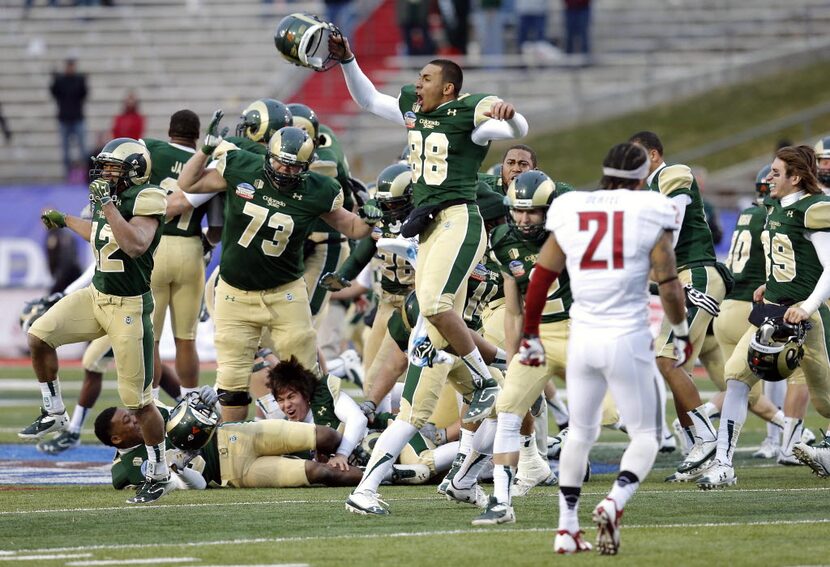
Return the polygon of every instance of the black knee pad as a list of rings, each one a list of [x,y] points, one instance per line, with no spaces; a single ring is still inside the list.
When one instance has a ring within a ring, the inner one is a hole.
[[[247,391],[230,391],[219,388],[217,392],[219,396],[219,401],[222,406],[247,406],[252,402],[252,398]]]

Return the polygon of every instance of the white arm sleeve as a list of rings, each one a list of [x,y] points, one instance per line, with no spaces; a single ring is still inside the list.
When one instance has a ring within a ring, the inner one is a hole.
[[[69,294],[86,287],[90,284],[94,275],[96,266],[94,261],[79,277],[65,288],[63,293],[68,295]]]
[[[355,279],[356,283],[368,289],[372,289],[372,280],[374,268],[372,266],[372,262],[369,262],[361,271]]]
[[[194,208],[196,208],[207,202],[216,195],[222,192],[212,193],[204,193],[194,194],[183,192],[186,199],[191,205]]]
[[[688,195],[682,194],[671,198],[671,199],[678,211],[678,229],[673,232],[673,246],[676,246],[679,239],[680,231],[682,227],[686,208],[691,202],[691,199]]]
[[[342,439],[336,453],[346,457],[350,456],[356,446],[366,435],[368,422],[367,418],[353,399],[347,394],[341,391],[335,404],[334,411],[338,419],[344,424],[345,428],[342,435]]]
[[[487,120],[472,131],[471,137],[474,143],[481,145],[486,145],[488,141],[511,139],[524,137],[528,131],[528,123],[524,116],[516,111],[513,118],[505,121],[499,120]]]
[[[379,92],[366,75],[362,71],[354,58],[352,61],[341,65],[348,89],[354,101],[362,108],[380,117],[404,126],[404,120],[399,108],[397,98]]]
[[[822,303],[830,298],[830,232],[813,232],[808,235],[814,247],[823,268],[823,272],[818,281],[814,290],[807,299],[802,303],[801,308],[811,315],[819,308]]]

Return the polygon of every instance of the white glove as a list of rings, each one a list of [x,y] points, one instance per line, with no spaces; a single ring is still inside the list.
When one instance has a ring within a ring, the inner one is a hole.
[[[688,361],[692,354],[693,346],[688,335],[683,336],[673,335],[672,341],[673,341],[676,359],[673,367],[681,367]]]

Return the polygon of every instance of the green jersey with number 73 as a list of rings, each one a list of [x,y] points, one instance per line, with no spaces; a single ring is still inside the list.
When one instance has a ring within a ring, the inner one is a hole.
[[[429,112],[420,112],[414,85],[406,85],[401,90],[398,102],[408,133],[408,143],[410,151],[409,163],[412,168],[413,194],[414,206],[439,204],[451,200],[462,199],[474,202],[476,198],[477,174],[489,148],[489,142],[485,145],[476,144],[471,138],[472,131],[490,118],[484,115],[493,104],[502,100],[495,96],[483,94],[463,94]]]
[[[217,170],[227,182],[225,209],[225,223],[222,234],[222,255],[220,265],[220,277],[232,286],[249,291],[271,289],[301,278],[304,270],[303,245],[313,223],[319,216],[343,207],[343,193],[336,180],[313,172],[307,172],[295,187],[280,190],[273,187],[264,175],[263,166],[265,157],[242,150],[230,150],[217,162]]]

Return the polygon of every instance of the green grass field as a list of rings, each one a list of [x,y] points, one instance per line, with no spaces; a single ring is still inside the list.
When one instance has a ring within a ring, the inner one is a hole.
[[[437,494],[433,485],[414,487],[380,487],[393,513],[387,517],[360,517],[345,512],[343,504],[349,489],[337,488],[184,491],[174,492],[153,506],[137,507],[123,503],[130,494],[106,486],[0,485],[0,564],[19,565],[271,565],[302,564],[318,566],[365,565],[528,565],[612,563],[619,565],[816,565],[830,562],[830,485],[811,475],[805,467],[784,467],[749,457],[765,433],[758,418],[749,418],[737,460],[738,486],[706,494],[689,485],[672,485],[661,482],[678,460],[677,454],[660,455],[653,472],[626,509],[620,556],[608,559],[592,553],[562,558],[551,553],[558,506],[556,487],[537,487],[527,497],[514,500],[517,524],[486,530],[469,525],[477,509],[448,502]],[[0,443],[17,442],[15,432],[36,416],[37,390],[14,392],[0,389],[5,406],[0,414]],[[590,542],[596,533],[589,519],[591,508],[604,496],[614,476],[597,474],[585,485],[580,516]],[[618,463],[626,436],[605,431],[591,457],[593,462]],[[77,370],[62,371],[66,400],[73,409],[80,374]],[[109,376],[98,409],[117,402],[113,376]],[[0,388],[4,379],[32,377],[31,370],[23,367],[0,370]],[[817,431],[825,422],[812,412],[807,424]],[[94,443],[90,423],[83,437],[84,443]],[[712,388],[707,380],[699,380],[701,388]],[[201,381],[213,380],[207,372]]]

